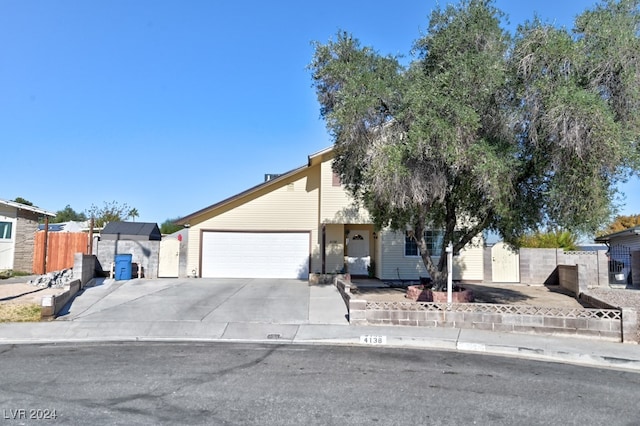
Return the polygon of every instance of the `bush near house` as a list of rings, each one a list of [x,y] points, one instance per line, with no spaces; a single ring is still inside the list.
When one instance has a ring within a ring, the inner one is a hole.
[[[577,250],[577,237],[569,231],[553,231],[544,233],[538,232],[531,234],[525,235],[519,239],[519,246],[526,248],[561,248],[567,251],[573,251]]]

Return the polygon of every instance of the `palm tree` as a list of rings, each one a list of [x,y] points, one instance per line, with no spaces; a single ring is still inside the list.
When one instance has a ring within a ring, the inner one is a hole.
[[[130,217],[135,223],[135,218],[140,216],[136,208],[131,208],[128,213],[128,217]]]

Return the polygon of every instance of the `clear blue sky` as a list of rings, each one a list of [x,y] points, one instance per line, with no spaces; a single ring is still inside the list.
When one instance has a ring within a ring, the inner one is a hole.
[[[2,152],[0,199],[26,198],[41,208],[55,212],[69,205],[78,212],[113,200],[139,209],[139,220],[161,223],[166,219],[184,216],[262,182],[264,173],[282,173],[305,164],[307,155],[332,145],[321,119],[307,66],[313,56],[312,41],[326,42],[342,28],[383,54],[409,54],[412,43],[426,27],[428,17],[437,2],[433,0],[363,1],[228,1],[96,0],[0,0],[0,144]],[[575,16],[596,2],[582,0],[533,2],[501,0],[495,4],[508,15],[512,28],[537,14],[559,26],[571,26]],[[640,213],[640,185],[637,180],[620,188],[628,194],[623,214]]]

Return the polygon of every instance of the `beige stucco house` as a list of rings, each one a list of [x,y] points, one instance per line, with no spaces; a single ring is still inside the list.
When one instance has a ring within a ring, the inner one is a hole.
[[[375,229],[366,210],[357,207],[332,170],[333,147],[308,156],[307,164],[282,175],[272,176],[261,184],[189,215],[176,222],[189,228],[187,263],[187,275],[196,277],[283,278],[308,279],[310,273],[348,272],[352,275],[368,275],[370,271],[375,277],[386,280],[409,280],[428,276],[414,243],[404,233]],[[454,258],[454,279],[475,280],[480,281],[483,277],[483,249],[481,239],[473,246],[469,246]],[[430,232],[433,243],[438,243],[438,232]]]

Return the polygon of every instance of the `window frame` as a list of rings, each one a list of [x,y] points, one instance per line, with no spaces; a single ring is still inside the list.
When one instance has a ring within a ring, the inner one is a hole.
[[[444,230],[426,229],[424,232],[424,236],[429,250],[432,254],[433,257],[440,257],[439,254],[434,255],[434,248],[439,249],[444,237]],[[411,258],[421,257],[420,251],[418,247],[417,242],[414,237],[414,232],[411,230],[406,230],[405,234],[404,257]]]
[[[11,241],[13,238],[13,226],[14,222],[10,221],[6,221],[2,220],[1,222],[0,220],[0,240],[7,241]],[[8,231],[8,237],[7,234],[7,229]]]

